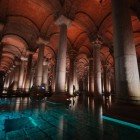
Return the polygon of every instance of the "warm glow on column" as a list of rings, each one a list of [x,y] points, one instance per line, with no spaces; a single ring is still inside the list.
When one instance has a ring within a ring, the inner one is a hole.
[[[19,89],[22,89],[23,85],[24,80],[23,82],[24,78],[24,65],[26,60],[27,62],[27,58],[22,57],[21,60],[20,70],[19,79],[19,84],[18,85]]]
[[[42,45],[39,47],[38,58],[38,60],[36,68],[36,76],[35,81],[36,79],[35,84],[38,86],[40,86],[42,83],[43,69],[43,65],[44,53],[44,47],[46,46]]]
[[[69,91],[70,95],[73,95],[73,85],[72,82],[69,88]]]

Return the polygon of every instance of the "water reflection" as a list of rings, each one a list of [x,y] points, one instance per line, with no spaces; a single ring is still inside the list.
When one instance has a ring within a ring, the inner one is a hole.
[[[46,103],[45,101],[41,102],[31,102],[29,98],[24,98],[2,99],[0,101],[0,108],[4,109],[0,113],[0,139],[7,139],[14,140],[19,138],[24,139],[39,139],[43,140],[50,139],[67,139],[91,140],[94,139],[100,140],[105,139],[122,139],[120,138],[126,139],[135,138],[139,139],[139,134],[137,131],[121,126],[108,122],[102,120],[103,109],[108,108],[111,104],[110,100],[106,100],[101,103],[96,102],[91,98],[89,98],[86,96],[77,97],[71,98],[71,103],[68,107],[58,106]],[[123,132],[132,132],[127,135]]]

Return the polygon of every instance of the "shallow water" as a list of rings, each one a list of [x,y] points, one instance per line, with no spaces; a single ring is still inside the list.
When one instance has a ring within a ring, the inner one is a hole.
[[[140,130],[108,121],[107,120],[103,120],[102,116],[103,106],[98,104],[94,102],[94,100],[87,97],[76,97],[71,99],[72,103],[68,106],[60,106],[48,103],[44,101],[40,103],[31,102],[29,98],[4,99],[0,99],[0,140],[53,140],[63,140],[61,139],[68,140],[140,140]]]

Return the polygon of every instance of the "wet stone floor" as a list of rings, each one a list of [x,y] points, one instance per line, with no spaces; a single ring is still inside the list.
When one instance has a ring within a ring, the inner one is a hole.
[[[140,130],[105,120],[103,120],[102,116],[103,106],[95,103],[93,99],[89,99],[88,97],[76,97],[71,99],[72,103],[68,106],[57,106],[49,103],[45,101],[39,103],[37,102],[31,102],[29,98],[0,99],[0,140],[140,140]]]

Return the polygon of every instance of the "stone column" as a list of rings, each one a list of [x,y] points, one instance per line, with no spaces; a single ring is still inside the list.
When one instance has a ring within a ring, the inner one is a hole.
[[[35,76],[35,81],[34,82],[36,83],[33,83],[37,86],[41,86],[42,82],[43,74],[43,68],[44,54],[45,45],[47,45],[49,43],[48,40],[42,39],[44,38],[39,37],[37,41],[35,42],[39,45],[38,58],[36,69]]]
[[[20,71],[19,73],[18,86],[19,89],[22,90],[24,77],[24,73],[25,61],[27,61],[27,58],[23,57],[21,57]]]
[[[101,78],[101,65],[100,54],[101,42],[97,39],[94,43],[93,41],[94,47],[93,53],[94,65],[94,96],[96,97],[100,97],[101,93],[102,93]]]
[[[35,78],[34,80],[35,76],[35,69],[32,65],[31,74],[31,79],[29,84],[29,88],[31,88],[35,82],[34,83]]]
[[[65,93],[65,87],[66,71],[66,59],[67,43],[67,25],[65,24],[61,24],[60,27],[60,38],[58,52],[57,60],[56,73],[56,92],[59,93]]]
[[[16,64],[14,78],[14,85],[13,90],[16,91],[18,87],[19,77],[19,63],[18,62],[14,63]]]
[[[28,92],[30,87],[31,80],[31,76],[32,64],[32,54],[29,54],[28,58],[27,71],[26,77],[25,88],[26,92]]]
[[[52,91],[54,94],[55,90],[55,79],[56,75],[55,77],[56,72],[55,74],[56,68],[55,64],[54,66],[53,64],[52,68],[53,66],[52,71],[53,69],[52,74]]]
[[[3,92],[4,81],[5,73],[2,71],[0,71],[0,94],[4,93]]]
[[[38,55],[38,60],[36,68],[35,79],[35,85],[37,86],[41,86],[42,82],[43,72],[43,68],[44,54],[44,48],[45,46],[44,45],[40,45]]]
[[[103,76],[104,90],[104,95],[107,95],[108,91],[107,86],[107,67],[106,62],[103,66]]]
[[[43,83],[45,86],[46,91],[48,91],[48,89],[49,85],[47,84],[49,84],[48,81],[48,69],[49,63],[47,59],[45,62],[44,60],[43,67]]]
[[[92,96],[93,96],[94,90],[94,80],[93,67],[93,58],[89,58],[89,95]]]
[[[115,68],[116,84],[117,102],[129,103],[134,104],[140,104],[140,82],[139,77],[137,60],[135,46],[133,39],[133,32],[131,20],[129,5],[129,2],[125,0],[112,0],[113,18],[114,25],[113,23],[114,29],[114,50],[115,64]]]
[[[3,49],[3,45],[0,41],[0,63],[1,65],[1,61]]]
[[[75,64],[74,66],[75,61],[75,57],[76,55],[74,50],[70,50],[69,54],[70,52],[70,64],[69,77],[69,94],[72,95],[74,94],[75,87],[74,82],[74,72],[75,66],[74,68]],[[74,88],[74,89],[73,90],[73,88]]]
[[[114,68],[112,68],[111,81],[111,93],[113,93],[114,95],[115,91],[115,81]]]
[[[60,34],[58,50],[57,58],[56,73],[56,83],[55,92],[56,90],[54,97],[55,98],[51,98],[56,102],[65,102],[66,98],[67,99],[65,87],[66,73],[66,60],[67,44],[67,27],[70,23],[70,20],[65,17],[62,15],[56,20],[56,24],[59,25],[60,29]]]

